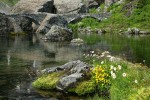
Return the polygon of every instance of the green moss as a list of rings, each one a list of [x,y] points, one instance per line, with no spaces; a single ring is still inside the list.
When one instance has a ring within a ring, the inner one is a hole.
[[[94,81],[93,83],[90,79],[89,81],[84,81],[80,83],[79,84],[75,89],[75,91],[78,95],[82,95],[89,94],[95,92],[96,85],[94,83]]]
[[[55,72],[47,75],[44,75],[40,77],[35,81],[34,81],[32,85],[33,85],[33,87],[40,89],[55,89],[56,85],[60,78],[60,76],[64,73],[62,72],[61,72],[57,73],[59,72]]]

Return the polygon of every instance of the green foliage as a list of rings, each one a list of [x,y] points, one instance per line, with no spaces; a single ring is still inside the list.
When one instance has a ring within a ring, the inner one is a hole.
[[[78,95],[82,95],[89,94],[95,92],[96,86],[94,82],[90,80],[88,81],[84,81],[79,83],[75,89],[75,91]]]
[[[89,8],[89,13],[94,14],[100,13],[104,11],[105,5],[104,3],[100,5],[99,10],[94,8],[90,9]]]
[[[40,89],[55,89],[56,85],[60,78],[60,76],[64,73],[62,72],[58,72],[60,73],[54,72],[53,73],[46,75],[44,75],[40,77],[35,81],[34,81],[32,85],[33,85],[33,87]]]
[[[89,13],[96,14],[94,13],[98,13],[96,9],[94,8],[90,9],[89,8]]]
[[[105,61],[103,64],[94,63],[94,68],[92,70],[92,78],[94,82],[97,86],[98,90],[102,92],[107,92],[109,90],[110,82],[110,69],[108,65],[107,63],[106,65]]]
[[[10,6],[12,6],[16,4],[19,0],[0,0],[1,1],[9,5]]]
[[[149,89],[147,89],[149,86],[150,82],[149,77],[150,79],[150,69],[149,69],[146,67],[138,64],[134,64],[124,61],[120,59],[119,61],[113,60],[112,61],[104,60],[102,62],[102,57],[104,57],[103,59],[107,58],[108,52],[105,52],[101,54],[103,55],[97,55],[100,53],[94,54],[92,55],[94,56],[85,56],[87,60],[86,59],[87,63],[89,59],[89,63],[92,64],[97,65],[102,67],[95,67],[97,68],[93,70],[104,70],[104,69],[108,71],[111,75],[110,79],[108,78],[104,79],[106,80],[110,80],[110,89],[108,84],[107,86],[106,84],[108,91],[109,91],[111,100],[125,100],[129,98],[131,98],[128,100],[135,100],[139,99],[142,100],[141,98],[145,98],[143,100],[148,100],[147,97],[148,99],[150,95],[149,93]],[[100,86],[99,90],[103,90],[103,88],[101,86],[103,82],[101,80],[97,80],[101,83],[100,84],[94,83]],[[103,72],[99,72],[101,73],[97,73],[98,77],[102,75],[98,75],[100,74],[103,74]],[[93,77],[94,80],[96,75],[95,73]],[[102,69],[99,69],[100,68]]]

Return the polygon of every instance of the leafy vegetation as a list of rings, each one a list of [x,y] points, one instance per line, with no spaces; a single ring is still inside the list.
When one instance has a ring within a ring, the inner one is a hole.
[[[133,27],[137,27],[137,28],[146,30],[150,31],[149,29],[150,25],[150,24],[147,23],[150,23],[150,11],[149,13],[150,5],[150,1],[148,0],[138,0],[135,2],[133,2],[132,6],[136,6],[136,5],[138,6],[134,8],[136,9],[128,10],[126,6],[128,6],[129,1],[124,4],[117,4],[115,3],[106,10],[111,11],[113,11],[110,13],[112,13],[111,17],[104,20],[100,22],[98,20],[90,18],[86,18],[75,24],[73,24],[68,25],[74,30],[80,27],[81,28],[90,27],[94,29],[95,28],[104,29],[109,33],[119,33],[120,31],[124,31],[128,29],[126,28]],[[92,9],[91,13],[92,12],[96,13],[96,9]],[[129,14],[128,16],[128,13],[131,13],[131,15]]]
[[[134,100],[138,99],[143,100],[148,100],[150,96],[149,92],[149,88],[150,80],[149,81],[150,75],[150,69],[145,66],[139,65],[141,64],[136,64],[130,63],[120,59],[121,60],[117,60],[117,58],[110,56],[108,52],[105,52],[100,55],[96,54],[91,55],[90,53],[91,56],[85,56],[87,60],[86,61],[90,60],[89,61],[89,63],[93,64],[97,64],[99,67],[96,66],[96,70],[100,70],[97,68],[110,68],[106,71],[108,71],[111,77],[110,78],[106,78],[103,80],[110,80],[110,89],[108,85],[102,82],[100,84],[96,84],[100,86],[99,90],[103,90],[103,89],[102,84],[104,84],[103,86],[107,86],[108,88],[107,88],[110,94],[110,99],[113,100]],[[99,76],[102,76],[97,74],[103,74],[101,73],[96,74]],[[104,96],[106,95],[102,95],[102,97]],[[93,62],[90,61],[93,60]],[[104,66],[106,67],[101,67]]]

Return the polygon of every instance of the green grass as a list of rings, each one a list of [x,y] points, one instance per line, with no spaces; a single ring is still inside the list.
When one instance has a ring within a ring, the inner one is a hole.
[[[110,62],[103,60],[105,61],[105,65],[106,67],[110,67],[110,65],[112,65],[117,68],[118,65],[120,65],[122,66],[121,70],[114,70],[115,75],[116,73],[116,78],[111,78],[111,84],[109,92],[110,92],[110,100],[149,100],[150,94],[150,75],[150,69],[147,67],[141,64],[134,64],[123,60]],[[91,100],[106,100],[102,98],[106,97],[102,95],[102,97],[93,96],[95,97],[91,98],[93,97],[88,98]],[[92,65],[91,60],[94,59],[94,63],[100,64],[100,63],[102,60],[103,59],[99,60],[92,57],[92,59],[88,59],[91,61],[89,61]],[[126,73],[126,76],[123,76],[123,73]]]
[[[12,6],[16,4],[19,0],[0,0],[0,1],[5,3],[9,5],[10,6]]]
[[[136,65],[131,65],[133,64],[129,65],[128,66],[128,67],[125,72],[127,73],[127,77],[121,77],[123,76],[119,73],[118,72],[117,77],[116,79],[112,81],[111,89],[110,90],[111,100],[138,100],[135,98],[140,98],[141,95],[144,98],[148,98],[150,95],[150,90],[145,88],[149,87],[150,82],[149,77],[150,79],[150,69],[146,68],[142,66]],[[149,93],[140,92],[140,95],[138,92],[142,90],[143,90],[143,88]],[[150,100],[148,99],[139,99],[142,100]],[[137,80],[137,83],[135,83],[135,80]],[[140,67],[137,67],[138,66]]]
[[[75,24],[68,25],[73,29],[73,31],[77,30],[77,28],[81,27],[79,28],[91,27],[93,29],[95,28],[104,29],[109,33],[115,33],[115,34],[120,32],[120,30],[122,31],[126,31],[128,27],[129,28],[136,27],[140,29],[150,31],[149,26],[150,28],[150,10],[149,12],[150,6],[150,1],[148,0],[140,0],[138,1],[133,3],[133,5],[137,5],[137,6],[132,12],[132,14],[127,16],[127,14],[129,11],[129,9],[122,10],[124,7],[129,1],[124,4],[118,5],[119,4],[114,4],[108,8],[108,11],[112,10],[112,14],[110,18],[107,19],[100,22],[98,20],[90,18],[86,18]],[[92,9],[91,13],[92,12],[96,13],[96,10]]]

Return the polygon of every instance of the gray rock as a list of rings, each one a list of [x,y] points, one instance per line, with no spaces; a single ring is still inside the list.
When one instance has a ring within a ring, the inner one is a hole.
[[[105,6],[109,7],[109,6],[113,4],[116,0],[105,0]]]
[[[83,3],[82,0],[73,0],[75,1],[71,0],[54,0],[54,6],[56,7],[57,11],[57,13],[61,14],[60,13],[62,14],[63,13],[85,13],[86,11],[86,7]]]
[[[78,43],[85,42],[83,40],[79,38],[76,38],[70,41],[73,43]]]
[[[72,61],[65,64],[61,66],[49,68],[43,70],[42,72],[47,73],[57,72],[62,71],[62,70],[66,72],[65,75],[62,76],[59,81],[56,87],[58,90],[65,91],[70,88],[71,88],[77,84],[77,83],[83,79],[85,79],[85,73],[88,72],[91,66],[91,65],[88,64],[79,60],[75,61]]]
[[[3,14],[0,13],[0,36],[8,36],[8,35],[10,32],[14,32],[15,28],[14,30],[13,20],[7,16]]]
[[[56,87],[58,90],[64,91],[69,88],[72,88],[73,86],[74,85],[81,79],[83,78],[82,73],[75,73],[70,75],[69,75],[60,79]]]
[[[57,25],[63,27],[67,27],[67,21],[62,17],[64,16],[55,15],[51,14],[47,14],[47,15],[43,21],[41,23],[39,27],[36,32],[37,33],[45,34],[50,30],[53,25]]]
[[[53,9],[54,11],[53,0],[21,0],[12,8],[11,13],[19,13],[23,14],[24,13],[28,13],[43,12],[54,13]]]
[[[128,31],[125,32],[125,35],[148,35],[149,33],[149,32],[141,30],[140,30],[137,28],[128,28]]]
[[[96,29],[92,29],[89,27],[87,27],[82,29],[80,28],[78,29],[79,33],[89,35],[94,34],[101,35],[106,33],[107,32],[103,29],[99,29],[95,28]]]
[[[46,39],[48,39],[48,40],[57,42],[62,41],[71,41],[72,39],[72,33],[73,35],[72,31],[66,28],[55,25],[53,25],[50,30],[47,34],[45,34]]]

